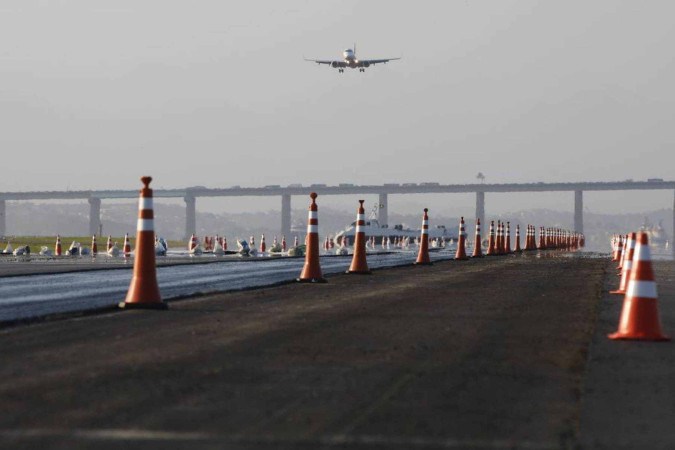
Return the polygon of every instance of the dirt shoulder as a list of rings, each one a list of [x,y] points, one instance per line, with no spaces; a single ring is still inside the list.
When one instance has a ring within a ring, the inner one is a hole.
[[[334,276],[324,285],[291,285],[210,296],[172,303],[168,311],[127,311],[10,328],[0,331],[0,347],[3,351],[0,367],[0,444],[9,448],[210,448],[571,448],[577,443],[581,381],[604,277],[606,260],[538,257],[530,256],[442,262],[429,267],[410,266],[377,271],[371,276]]]

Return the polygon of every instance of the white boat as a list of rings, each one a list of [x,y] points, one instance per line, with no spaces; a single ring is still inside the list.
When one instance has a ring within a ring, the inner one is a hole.
[[[668,245],[669,240],[668,235],[662,225],[661,221],[655,226],[649,222],[648,218],[645,216],[643,225],[640,227],[640,231],[648,234],[649,242],[650,245],[656,247],[662,247]]]
[[[382,239],[387,237],[392,241],[396,238],[410,238],[411,241],[420,237],[421,229],[412,229],[400,224],[390,227],[387,225],[381,225],[378,220],[377,215],[377,205],[371,212],[370,216],[365,222],[364,230],[367,238],[375,237],[376,244],[381,245]],[[443,239],[446,241],[457,240],[457,235],[451,235],[449,230],[443,225],[434,226],[429,228],[429,239]],[[334,242],[342,242],[343,237],[349,238],[349,242],[353,244],[356,232],[356,222],[353,223],[335,235]]]

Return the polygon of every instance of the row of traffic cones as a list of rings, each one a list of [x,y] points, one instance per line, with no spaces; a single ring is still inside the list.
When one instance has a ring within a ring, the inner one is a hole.
[[[570,251],[577,250],[584,246],[584,239],[583,234],[556,228],[540,228],[539,239],[537,243],[536,228],[532,225],[527,224],[524,247],[521,247],[521,240],[520,225],[516,225],[514,246],[512,244],[510,222],[497,221],[496,228],[494,220],[490,224],[487,247],[485,255],[490,256],[505,255],[523,251],[544,250],[565,250]],[[480,219],[476,220],[476,234],[473,257],[482,257]],[[462,247],[463,222],[463,217],[460,222],[460,247]],[[456,259],[463,259],[460,254],[460,248],[458,248]]]
[[[129,233],[125,233],[123,248],[122,252],[125,257],[129,257],[131,254],[131,247]],[[64,254],[60,236],[57,234],[54,249],[54,256],[63,256]],[[110,255],[117,256],[118,252],[114,252],[116,248],[111,236],[108,236],[106,247],[106,253]],[[91,244],[90,253],[92,257],[96,257],[99,253],[96,235],[93,235]]]
[[[648,236],[646,232],[634,232],[621,236],[616,236],[613,240],[613,248],[612,261],[619,262],[620,277],[619,288],[610,294],[624,295],[623,304],[617,331],[607,336],[611,339],[630,340],[665,341],[671,339],[663,333],[659,316],[657,287],[651,262],[651,254]]]
[[[305,282],[324,282],[319,262],[318,209],[316,202],[317,194],[312,192],[309,210],[307,237],[307,248],[305,263],[298,281]],[[582,234],[555,228],[540,228],[539,244],[535,244],[535,227],[528,224],[528,237],[524,250],[548,249],[575,250],[581,248],[583,241]],[[366,258],[365,214],[363,200],[359,200],[359,206],[357,211],[354,250],[352,262],[346,273],[355,274],[370,274]],[[521,251],[520,242],[520,227],[516,226],[516,238],[515,249],[511,249],[511,240],[510,223],[498,221],[496,234],[493,221],[491,225],[487,252],[487,256],[510,254],[516,251]],[[422,222],[422,226],[418,254],[415,264],[420,265],[427,265],[431,264],[429,253],[429,224],[428,209],[425,207]],[[460,220],[458,246],[455,256],[455,260],[469,260],[466,250],[467,235],[463,216]],[[480,220],[477,220],[473,257],[482,257]],[[328,248],[328,240],[323,247]]]
[[[135,307],[142,308],[166,308],[166,304],[162,302],[157,281],[156,272],[154,242],[153,190],[149,188],[151,177],[141,177],[144,186],[140,192],[136,247],[136,254],[132,279],[126,299],[119,306],[125,308]],[[311,202],[309,206],[306,245],[305,262],[298,281],[303,282],[325,282],[319,262],[318,207],[316,201],[317,193],[310,193]],[[366,259],[365,214],[363,206],[364,201],[360,199],[357,214],[357,222],[355,246],[353,257],[348,273],[357,274],[370,274]],[[429,241],[428,236],[429,224],[428,209],[424,208],[419,250],[416,264],[423,265],[432,264],[429,255]],[[499,221],[499,239],[495,241],[493,222],[490,235],[492,241],[487,253],[494,252],[510,253],[510,223],[506,224],[505,229]],[[570,233],[553,233],[556,239],[540,241],[542,248],[570,248],[574,236]],[[457,260],[466,260],[466,235],[463,217],[460,221],[459,243],[456,255]],[[481,256],[480,222],[477,222],[476,237],[476,245],[474,249],[474,256]],[[190,249],[197,248],[195,235],[190,242]],[[261,243],[261,250],[264,251],[264,236]],[[251,246],[255,245],[251,236]],[[519,238],[519,229],[517,228],[517,234]],[[520,248],[517,242],[516,249]]]

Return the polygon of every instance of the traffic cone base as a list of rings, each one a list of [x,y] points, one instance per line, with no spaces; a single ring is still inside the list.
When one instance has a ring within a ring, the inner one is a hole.
[[[141,309],[164,310],[168,310],[168,304],[163,302],[161,303],[130,303],[122,302],[117,305],[121,309]]]
[[[661,331],[661,327],[659,319],[657,299],[629,298],[624,301],[622,313],[622,320],[619,326],[619,331],[608,335],[609,339],[620,340],[637,340],[660,341],[669,341],[670,337],[664,335]]]
[[[296,282],[303,283],[327,283],[327,280],[324,278],[296,278]]]

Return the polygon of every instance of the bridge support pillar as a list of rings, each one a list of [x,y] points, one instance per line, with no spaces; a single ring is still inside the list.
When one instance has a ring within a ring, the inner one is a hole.
[[[291,229],[291,194],[283,194],[281,200],[281,236],[284,236],[288,239],[290,239]]]
[[[183,198],[186,204],[185,240],[190,239],[191,235],[196,233],[196,197],[188,195]]]
[[[379,193],[379,205],[378,220],[381,226],[384,225],[388,225],[388,193]]]
[[[476,191],[476,199],[475,218],[480,219],[481,224],[482,228],[487,230],[487,226],[485,223],[485,192],[481,191]]]
[[[100,212],[101,210],[101,199],[99,198],[92,197],[88,199],[90,207],[89,214],[89,235],[92,236],[98,234],[100,224],[101,224]]]
[[[579,233],[583,233],[584,226],[583,225],[583,191],[576,189],[574,199],[574,231]]]
[[[0,199],[0,237],[4,237],[6,234],[6,202],[4,199]]]

